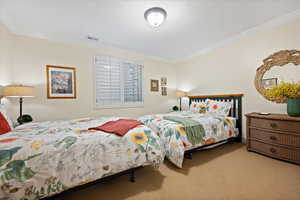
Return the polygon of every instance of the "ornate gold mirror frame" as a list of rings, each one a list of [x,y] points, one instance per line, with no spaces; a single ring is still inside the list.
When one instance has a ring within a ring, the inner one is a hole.
[[[255,86],[257,90],[265,99],[276,102],[277,103],[282,103],[286,100],[284,99],[276,99],[276,100],[268,98],[265,94],[266,90],[263,85],[262,82],[263,77],[265,73],[273,67],[275,66],[279,66],[284,67],[284,65],[291,63],[295,65],[299,65],[300,63],[300,51],[296,50],[282,50],[271,55],[265,59],[263,61],[263,65],[262,65],[256,70],[255,85]]]

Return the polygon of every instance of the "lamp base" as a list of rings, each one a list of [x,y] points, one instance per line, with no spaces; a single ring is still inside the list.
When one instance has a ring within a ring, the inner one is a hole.
[[[17,120],[19,124],[22,124],[32,122],[33,120],[31,116],[27,114],[26,114],[24,115],[23,115],[19,117],[18,118]]]
[[[179,110],[178,106],[173,106],[172,109],[174,111],[178,111]]]

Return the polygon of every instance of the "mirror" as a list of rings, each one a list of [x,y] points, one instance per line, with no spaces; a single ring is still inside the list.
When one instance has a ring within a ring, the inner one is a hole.
[[[300,51],[296,50],[284,50],[275,53],[263,60],[264,64],[257,69],[255,80],[255,86],[259,93],[269,100],[267,96],[265,96],[265,91],[282,82],[300,82]],[[272,101],[279,103],[283,103],[284,99],[277,99]]]
[[[283,66],[274,66],[263,75],[262,82],[264,88],[266,89],[270,89],[274,86],[281,83],[282,82],[292,83],[299,82],[300,80],[300,67],[293,65],[295,64],[289,63]]]

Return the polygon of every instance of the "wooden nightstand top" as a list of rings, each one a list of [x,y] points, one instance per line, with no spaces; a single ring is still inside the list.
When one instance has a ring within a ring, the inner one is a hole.
[[[300,123],[300,117],[293,117],[289,116],[286,114],[273,114],[265,115],[254,112],[250,113],[248,113],[244,116],[249,117],[255,118],[268,119],[278,120],[291,121],[299,121]]]

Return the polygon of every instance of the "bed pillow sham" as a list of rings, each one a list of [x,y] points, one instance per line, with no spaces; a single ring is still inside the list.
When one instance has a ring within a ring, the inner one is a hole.
[[[193,113],[198,113],[205,114],[207,109],[207,105],[206,102],[192,102],[190,106],[190,111],[195,112]]]
[[[2,105],[0,105],[0,112],[6,120],[9,125],[11,130],[13,130],[14,129],[13,124],[9,117],[8,118],[7,112],[4,106]]]
[[[212,113],[224,116],[228,116],[231,108],[232,108],[232,102],[227,102],[217,101],[209,99],[206,100],[207,106],[207,113]]]

